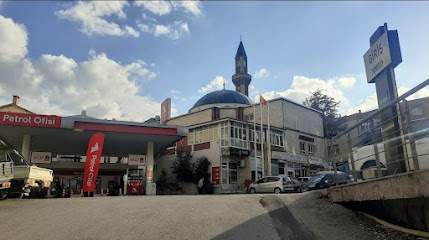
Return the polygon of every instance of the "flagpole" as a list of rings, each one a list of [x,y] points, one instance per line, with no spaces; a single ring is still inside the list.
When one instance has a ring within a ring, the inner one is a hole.
[[[268,175],[270,176],[272,175],[271,168],[271,140],[270,123],[270,106],[269,102],[267,102],[268,114],[268,127],[267,140],[268,144],[267,149],[268,153],[267,158],[268,156]]]
[[[261,146],[261,153],[262,169],[262,177],[265,177],[265,173],[264,160],[264,142],[263,125],[263,121],[262,116],[263,118],[262,112],[263,110],[262,105],[264,104],[260,103],[261,119],[261,127],[260,131],[261,137],[260,136]]]
[[[253,124],[254,129],[253,132],[254,149],[254,153],[255,171],[255,179],[257,182],[258,178],[258,161],[259,163],[257,156],[257,150],[256,135],[257,137],[256,128],[256,107],[257,106],[253,105],[253,113],[254,111],[253,117],[254,115]]]

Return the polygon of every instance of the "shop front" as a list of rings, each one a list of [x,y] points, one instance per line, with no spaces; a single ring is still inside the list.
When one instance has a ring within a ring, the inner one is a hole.
[[[276,151],[272,151],[271,162],[271,171],[273,176],[287,176],[295,178],[306,176],[308,176],[308,171],[309,165],[305,156],[298,154]]]
[[[308,156],[308,161],[310,165],[309,172],[310,170],[310,175],[308,176],[313,176],[317,174],[319,172],[324,170],[324,166],[323,159],[321,158],[316,157],[312,156]]]

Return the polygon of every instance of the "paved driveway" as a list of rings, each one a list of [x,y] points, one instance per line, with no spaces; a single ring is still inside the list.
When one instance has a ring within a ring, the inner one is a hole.
[[[375,223],[338,205],[332,205],[325,199],[317,199],[317,194],[309,193],[302,194],[262,195],[207,195],[185,196],[146,196],[110,197],[33,200],[6,200],[0,202],[0,215],[1,223],[0,239],[186,239],[323,239],[371,239],[378,238],[374,235],[377,230],[368,230]]]

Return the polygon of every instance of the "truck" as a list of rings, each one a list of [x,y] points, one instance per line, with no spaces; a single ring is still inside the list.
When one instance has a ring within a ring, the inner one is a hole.
[[[23,197],[40,198],[44,198],[47,194],[50,186],[53,180],[53,170],[39,167],[31,165],[19,152],[13,149],[9,149],[7,150],[3,150],[0,154],[4,154],[6,157],[11,159],[13,163],[13,176],[9,190],[8,197],[22,198]]]
[[[13,163],[12,159],[7,156],[9,155],[4,154],[0,154],[0,200],[2,200],[7,197],[9,189],[10,189],[11,185],[11,180],[12,180],[14,176],[13,171]]]
[[[355,162],[355,171],[361,172],[360,177],[363,179],[369,179],[377,177],[376,170],[377,172],[374,147],[373,145],[367,145],[353,150],[353,155]],[[429,169],[429,137],[426,137],[415,140],[415,145],[417,157],[419,165],[419,169]],[[378,143],[377,146],[382,173],[385,173],[387,170],[386,164],[384,144],[382,143]],[[407,148],[407,155],[408,157],[410,170],[415,170],[411,146],[408,140],[406,144]],[[349,160],[349,169],[352,169],[351,163]]]

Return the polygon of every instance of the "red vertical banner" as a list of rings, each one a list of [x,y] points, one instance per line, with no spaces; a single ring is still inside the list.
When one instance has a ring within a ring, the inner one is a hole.
[[[83,192],[94,192],[94,190],[98,173],[100,163],[100,159],[102,152],[104,141],[104,134],[100,133],[95,133],[91,138],[88,145],[87,153],[86,158],[86,162],[84,171]]]
[[[212,167],[212,183],[216,184],[217,185],[221,184],[220,183],[220,167]]]

